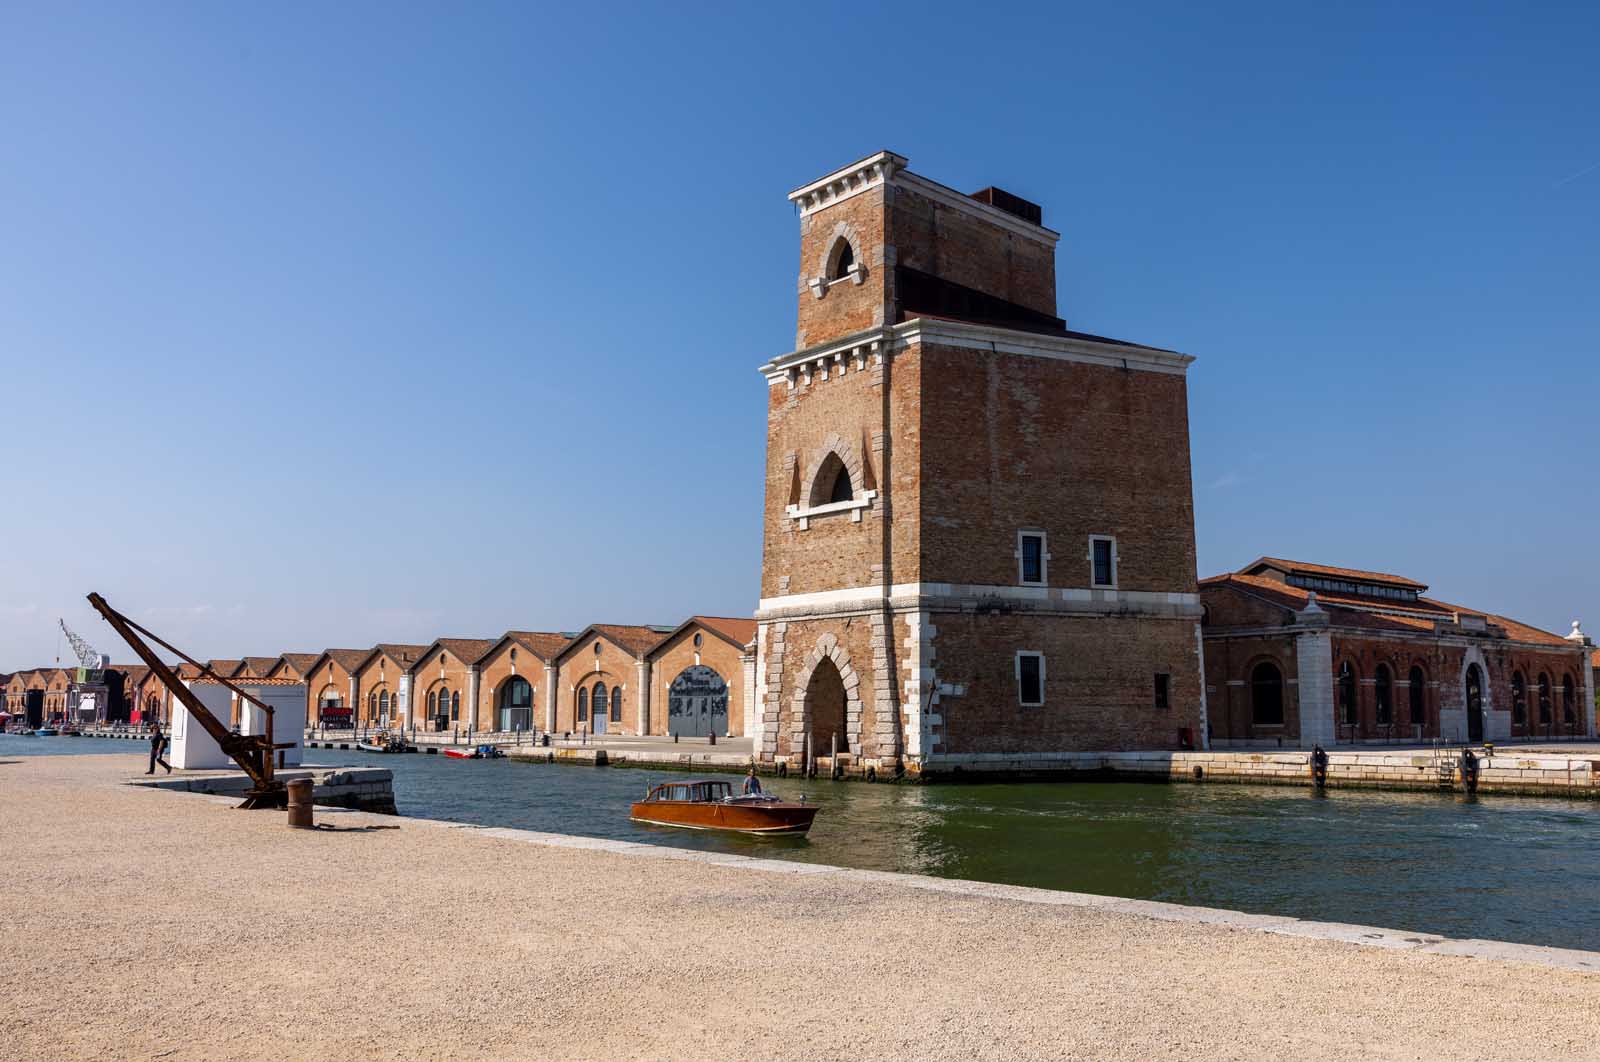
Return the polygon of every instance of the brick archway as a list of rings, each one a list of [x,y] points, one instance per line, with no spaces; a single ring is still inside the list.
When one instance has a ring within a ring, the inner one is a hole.
[[[863,743],[862,724],[863,717],[859,676],[851,664],[848,655],[839,645],[835,635],[827,633],[821,636],[796,676],[788,722],[789,751],[792,756],[802,754],[811,721],[811,707],[808,700],[813,678],[822,662],[826,659],[836,669],[845,691],[844,717],[849,752],[861,756]],[[816,749],[813,753],[822,754],[828,750]]]

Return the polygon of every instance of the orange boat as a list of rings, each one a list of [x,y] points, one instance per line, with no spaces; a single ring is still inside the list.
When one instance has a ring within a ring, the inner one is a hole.
[[[732,783],[725,781],[667,782],[654,786],[645,799],[631,805],[631,819],[637,822],[691,829],[722,830],[761,835],[803,835],[809,830],[819,809],[813,805],[783,801],[769,794],[736,795]]]

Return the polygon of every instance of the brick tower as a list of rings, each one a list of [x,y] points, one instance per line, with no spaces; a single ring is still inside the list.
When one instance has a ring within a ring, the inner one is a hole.
[[[769,396],[763,569],[758,621],[756,755],[796,767],[838,749],[845,769],[876,774],[1050,768],[1053,754],[1100,749],[1173,749],[1205,738],[1187,414],[1186,355],[1070,331],[1056,314],[1054,256],[1058,234],[1042,226],[1041,208],[993,187],[967,196],[910,172],[901,156],[883,151],[793,191],[801,228],[796,349],[763,365]]]

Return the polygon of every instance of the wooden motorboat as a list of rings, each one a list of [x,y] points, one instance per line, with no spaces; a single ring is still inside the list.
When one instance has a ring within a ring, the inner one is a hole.
[[[711,780],[665,783],[654,786],[644,800],[631,804],[632,821],[687,829],[720,830],[770,836],[803,835],[809,830],[819,809],[814,805],[784,801],[770,794],[736,795],[733,782]]]

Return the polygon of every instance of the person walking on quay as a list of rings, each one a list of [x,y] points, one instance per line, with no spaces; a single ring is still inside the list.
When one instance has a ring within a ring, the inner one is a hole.
[[[163,754],[168,744],[168,740],[162,731],[160,723],[156,721],[151,726],[149,767],[145,773],[149,775],[154,773],[155,768],[158,764],[166,769],[169,775],[172,769],[169,763],[163,758]]]
[[[761,795],[763,791],[762,787],[753,764],[749,769],[743,785],[743,795]]]

